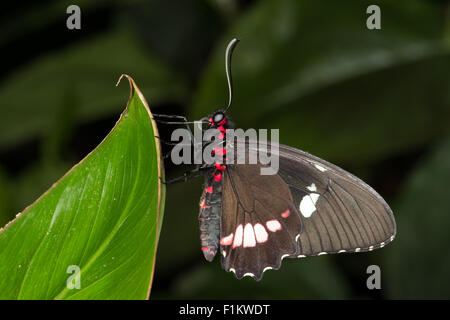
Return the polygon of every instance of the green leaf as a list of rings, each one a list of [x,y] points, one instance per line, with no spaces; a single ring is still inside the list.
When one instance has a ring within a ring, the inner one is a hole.
[[[0,103],[1,107],[0,128],[0,149],[13,146],[32,137],[41,137],[48,134],[48,130],[55,127],[54,121],[58,115],[68,114],[73,125],[116,114],[122,110],[122,92],[118,90],[111,92],[110,78],[116,78],[125,71],[147,85],[141,89],[152,97],[153,104],[163,101],[178,101],[185,95],[183,80],[155,56],[145,52],[136,36],[125,27],[119,26],[109,32],[45,55],[14,72],[0,87]]]
[[[155,255],[163,217],[165,189],[159,178],[164,176],[159,143],[154,138],[157,131],[147,104],[142,94],[132,79],[127,76],[130,83],[130,99],[117,124],[100,145],[69,171],[34,203],[28,207],[0,232],[0,272],[2,276],[0,284],[0,299],[144,299],[149,295],[155,262]],[[68,273],[70,265],[80,267],[80,288],[68,289],[67,280],[74,272]]]
[[[450,137],[436,146],[432,154],[420,164],[407,181],[400,198],[394,208],[398,227],[398,234],[395,241],[386,249],[387,257],[387,282],[391,299],[450,299],[450,279],[448,275],[450,268],[450,253],[447,247],[450,242],[450,215],[448,202],[450,174]]]
[[[439,4],[416,0],[376,1],[381,8],[382,30],[368,30],[366,26],[366,10],[372,1],[340,1],[266,0],[260,2],[233,26],[225,38],[220,42],[202,79],[198,93],[193,101],[193,118],[199,118],[226,104],[228,91],[226,87],[223,58],[226,43],[234,37],[242,39],[233,56],[234,103],[228,113],[241,128],[279,128],[281,142],[300,148],[334,161],[353,163],[376,161],[387,155],[413,149],[449,130],[450,108],[450,79],[447,74],[450,67],[450,49],[443,36],[444,17]]]

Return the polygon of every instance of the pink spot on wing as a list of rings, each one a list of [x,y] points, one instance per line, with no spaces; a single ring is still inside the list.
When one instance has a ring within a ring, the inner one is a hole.
[[[257,242],[259,243],[263,243],[267,241],[268,239],[268,234],[263,225],[259,223],[258,223],[254,225],[254,230]]]
[[[278,220],[274,219],[266,222],[267,229],[272,232],[275,232],[282,229],[281,225]]]
[[[287,210],[282,213],[281,212],[281,217],[284,218],[286,218],[290,216],[290,211],[288,208]]]
[[[250,223],[247,223],[244,228],[243,246],[244,248],[248,247],[252,247],[256,246],[256,242],[255,235],[253,227]]]
[[[229,234],[229,235],[224,237],[220,240],[220,244],[224,246],[227,246],[232,244],[233,242],[233,233]]]
[[[232,248],[238,247],[242,245],[243,237],[243,227],[241,223],[236,229],[234,239]]]

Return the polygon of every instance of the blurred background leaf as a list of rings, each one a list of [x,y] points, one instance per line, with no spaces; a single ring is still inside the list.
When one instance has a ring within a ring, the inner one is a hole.
[[[35,63],[16,71],[2,87],[0,91],[0,103],[4,109],[0,122],[2,133],[0,137],[0,146],[7,147],[40,133],[50,126],[55,115],[64,116],[69,111],[73,120],[78,123],[110,115],[114,112],[120,112],[120,104],[123,100],[123,90],[114,90],[111,79],[117,79],[125,69],[136,78],[145,83],[143,87],[150,95],[155,102],[161,101],[168,98],[176,100],[183,96],[183,89],[182,82],[174,72],[170,72],[158,59],[143,54],[135,37],[132,32],[118,29],[62,50],[45,56]],[[19,118],[24,114],[28,114],[26,118]],[[68,104],[72,108],[65,108]]]
[[[233,57],[234,103],[230,111],[231,118],[242,128],[279,128],[281,142],[310,152],[333,162],[359,176],[375,188],[390,203],[399,222],[399,238],[386,248],[367,254],[331,256],[284,262],[280,271],[268,272],[258,285],[249,279],[238,281],[221,269],[218,261],[208,264],[202,256],[198,238],[198,203],[203,183],[201,179],[168,187],[166,214],[157,261],[153,297],[164,298],[254,297],[275,298],[393,298],[405,296],[403,291],[410,287],[418,296],[430,276],[424,264],[418,264],[414,274],[422,280],[414,287],[403,283],[408,276],[408,270],[396,281],[385,275],[384,270],[396,267],[388,261],[394,253],[400,263],[412,258],[395,244],[402,241],[402,225],[410,213],[401,203],[417,204],[405,186],[420,167],[419,163],[435,150],[435,143],[450,135],[450,5],[448,0],[351,1],[276,0],[153,0],[78,2],[82,11],[82,30],[68,31],[65,26],[67,1],[48,0],[38,3],[29,1],[6,3],[0,21],[0,49],[8,62],[0,72],[0,166],[4,173],[0,188],[5,189],[5,215],[11,217],[48,188],[57,176],[78,161],[100,142],[115,122],[117,113],[121,111],[124,88],[114,88],[110,82],[123,72],[134,75],[155,113],[187,115],[190,119],[198,119],[225,105],[228,99],[223,59],[226,43],[234,37],[242,38]],[[369,264],[381,265],[383,290],[368,290],[366,269]],[[381,30],[366,29],[367,5],[376,4],[381,8]],[[166,162],[167,177],[176,176],[185,169]],[[173,126],[158,125],[162,137],[169,141]],[[433,288],[422,294],[450,298],[444,291]],[[440,240],[433,243],[436,249],[445,250],[447,244]],[[443,205],[435,209],[446,215],[449,207]],[[102,93],[101,98],[93,96],[95,89]],[[450,226],[444,218],[442,228]]]
[[[438,5],[421,1],[376,1],[382,8],[382,30],[372,31],[365,28],[365,10],[372,1],[331,1],[283,0],[279,1],[261,1],[248,14],[233,25],[222,40],[206,69],[193,103],[193,119],[208,113],[227,101],[223,68],[223,51],[227,41],[233,37],[243,39],[233,60],[235,91],[234,104],[230,113],[240,127],[280,128],[282,142],[302,148],[331,160],[349,163],[375,161],[393,154],[411,150],[448,131],[450,96],[450,50],[444,41],[442,13]]]
[[[420,162],[413,174],[409,177],[404,190],[397,201],[397,211],[399,215],[397,222],[399,226],[399,236],[387,251],[388,257],[388,280],[390,297],[404,299],[441,299],[450,297],[450,278],[448,274],[450,267],[450,252],[444,248],[444,244],[450,243],[450,234],[448,230],[450,223],[450,214],[448,199],[449,191],[448,182],[450,178],[450,137],[445,140],[435,144],[431,154]]]

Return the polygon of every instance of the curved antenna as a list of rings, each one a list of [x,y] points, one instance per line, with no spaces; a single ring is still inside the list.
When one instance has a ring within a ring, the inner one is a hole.
[[[231,59],[233,51],[236,46],[240,40],[236,38],[234,38],[234,39],[230,41],[226,49],[225,58],[225,67],[226,73],[229,92],[229,98],[228,105],[224,112],[226,112],[231,105],[232,103],[233,89],[232,85],[231,64]]]

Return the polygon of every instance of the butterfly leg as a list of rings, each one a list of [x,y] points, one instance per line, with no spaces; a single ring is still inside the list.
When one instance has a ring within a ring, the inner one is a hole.
[[[169,115],[157,114],[153,114],[154,118],[153,119],[157,122],[165,124],[174,124],[172,125],[181,124],[185,124],[187,129],[189,132],[194,142],[194,136],[189,125],[189,124],[196,123],[188,121],[186,117],[177,115]],[[183,120],[181,121],[167,121],[156,119],[157,118],[176,119]]]
[[[183,174],[179,176],[169,180],[163,181],[164,184],[169,185],[167,184],[172,184],[178,182],[185,182],[203,175],[203,173],[198,171],[202,170],[201,169],[201,167],[198,167],[194,169],[183,173]]]

